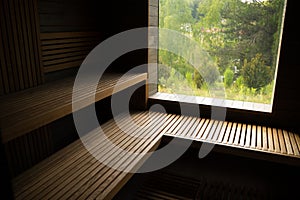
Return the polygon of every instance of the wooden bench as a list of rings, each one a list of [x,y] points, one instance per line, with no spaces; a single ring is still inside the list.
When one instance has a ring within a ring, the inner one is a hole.
[[[295,165],[300,165],[300,136],[296,133],[289,132],[281,129],[255,125],[209,119],[177,115],[172,122],[176,120],[176,127],[172,126],[164,135],[173,138],[173,137],[185,139],[206,143],[216,144],[216,147],[231,153],[253,157],[253,155],[258,158]]]
[[[2,133],[3,144],[11,140],[54,121],[72,113],[72,93],[74,81],[74,77],[64,79],[46,84],[33,88],[2,97],[0,100],[0,118]],[[114,92],[118,92],[136,84],[146,81],[147,75],[145,72],[140,74],[133,74],[125,76],[119,84],[115,87],[115,85],[121,77],[121,74],[107,74],[99,83],[95,97],[96,102],[109,96]],[[85,101],[91,96],[90,84],[87,80],[86,85],[82,90],[82,108],[89,105],[94,102]]]
[[[94,158],[85,148],[79,140],[75,142],[18,177],[14,179],[13,183],[16,199],[48,198],[96,199],[111,199],[133,174],[117,171],[115,167],[122,166],[127,170],[134,170],[138,169],[147,157],[143,154],[155,149],[158,145],[163,136],[186,139],[229,147],[232,151],[240,149],[244,151],[253,151],[266,154],[265,157],[270,156],[280,156],[289,159],[295,164],[299,165],[300,157],[299,153],[300,145],[300,137],[296,134],[279,129],[207,119],[171,114],[167,114],[151,112],[151,124],[149,120],[149,112],[137,112],[132,117],[124,115],[117,116],[121,122],[121,127],[125,132],[121,131],[112,120],[101,126],[109,139],[120,148],[129,151],[142,154],[120,154],[120,150],[113,149],[110,144],[104,142],[103,138],[97,134],[98,130],[94,130],[83,139],[93,144],[92,152],[109,162],[114,163],[113,168],[105,166]],[[137,124],[145,127],[144,131],[141,135],[141,130],[130,125],[131,119]],[[137,136],[150,136],[145,139]]]
[[[85,136],[84,141],[89,142],[92,147],[92,152],[113,165],[114,168],[107,167],[94,158],[85,148],[80,140],[77,141],[50,157],[15,179],[14,178],[13,185],[16,199],[65,199],[69,198],[74,199],[111,199],[133,174],[119,171],[115,168],[122,166],[125,170],[134,172],[143,162],[147,157],[144,153],[150,152],[157,147],[164,131],[164,118],[169,122],[172,120],[169,116],[159,113],[153,115],[155,119],[150,124],[148,112],[133,114],[132,119],[139,125],[145,127],[147,131],[143,132],[137,127],[130,126],[131,117],[127,116],[119,116],[121,123],[121,127],[125,132],[121,131],[114,121],[112,120],[102,125],[102,128],[111,142],[124,150],[139,154],[121,154],[119,150],[112,147],[109,143],[105,143],[102,136],[99,136],[97,129]]]

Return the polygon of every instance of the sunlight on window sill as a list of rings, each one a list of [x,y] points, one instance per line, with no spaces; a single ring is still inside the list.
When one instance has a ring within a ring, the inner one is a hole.
[[[271,113],[272,111],[272,104],[267,104],[250,102],[233,100],[223,99],[214,98],[208,97],[192,96],[177,94],[162,93],[158,92],[149,97],[150,99],[163,100],[168,101],[179,102],[195,104],[213,106],[230,108],[242,110],[246,110],[260,112]]]

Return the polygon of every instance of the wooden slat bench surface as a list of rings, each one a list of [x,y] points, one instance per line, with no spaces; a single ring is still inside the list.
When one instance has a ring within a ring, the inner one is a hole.
[[[118,117],[120,123],[119,128],[112,119],[103,125],[102,128],[109,140],[122,149],[140,154],[129,155],[120,153],[120,149],[114,149],[111,144],[104,141],[103,136],[99,136],[97,129],[86,135],[83,140],[92,143],[92,152],[102,158],[113,164],[113,169],[102,164],[93,157],[85,148],[79,140],[66,147],[19,176],[13,180],[13,186],[15,193],[16,199],[64,199],[68,198],[75,199],[111,199],[128,180],[132,175],[131,173],[121,172],[114,168],[122,165],[127,171],[130,169],[138,169],[147,157],[143,154],[154,150],[158,145],[162,137],[165,136],[187,139],[229,147],[233,150],[240,149],[252,151],[263,152],[267,154],[267,156],[278,155],[291,158],[294,162],[299,164],[300,137],[296,134],[284,130],[258,126],[186,116],[145,111],[147,112],[139,112],[129,116],[122,114]],[[145,129],[140,129],[130,124],[131,120]]]
[[[285,130],[262,126],[246,124],[208,119],[194,117],[182,116],[179,115],[175,118],[177,126],[176,127],[172,127],[163,135],[173,137],[214,144],[225,147],[235,147],[233,148],[227,148],[234,152],[237,149],[264,153],[265,156],[278,156],[282,158],[284,157],[298,165],[300,164],[300,139],[299,135]]]
[[[74,77],[69,78],[46,84],[9,95],[3,96],[0,100],[0,123],[2,131],[2,139],[4,143],[7,142],[24,134],[72,113],[72,93],[74,81]],[[95,101],[98,101],[112,95],[113,92],[118,92],[136,84],[147,80],[147,73],[142,73],[140,74],[130,74],[125,76],[119,81],[122,75],[120,74],[107,74],[100,80],[95,97]],[[94,102],[86,101],[92,96],[90,87],[91,83],[87,80],[84,87],[82,87],[79,94],[83,97],[78,101],[82,104],[81,108],[89,105]],[[118,81],[118,86],[114,86]]]
[[[65,199],[69,198],[74,199],[111,199],[133,174],[119,171],[113,168],[108,167],[96,160],[85,148],[79,139],[78,140],[24,173],[13,180],[13,186],[16,199]],[[103,136],[99,135],[97,129],[84,136],[84,141],[89,142],[93,153],[106,160],[115,167],[122,166],[128,171],[137,169],[147,157],[144,153],[150,152],[156,148],[164,132],[164,122],[171,123],[173,116],[160,113],[154,113],[151,118],[154,120],[149,120],[148,112],[134,114],[130,117],[122,116],[119,117],[121,121],[120,126],[122,130],[117,126],[113,120],[105,123],[102,128],[108,139],[120,148],[132,152],[141,154],[122,154],[119,149],[112,148],[111,144],[104,141]],[[132,118],[139,126],[134,127],[129,123]],[[147,131],[144,132],[138,127],[143,125]]]

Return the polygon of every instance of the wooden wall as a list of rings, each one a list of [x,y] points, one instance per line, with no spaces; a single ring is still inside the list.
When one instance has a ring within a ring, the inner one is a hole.
[[[6,94],[22,90],[27,88],[36,86],[43,83],[43,72],[41,66],[41,54],[39,42],[39,22],[36,10],[37,10],[37,0],[0,0],[0,11],[1,15],[0,22],[0,59],[1,65],[0,70],[0,95]]]
[[[100,3],[102,1],[90,0],[39,0],[40,29],[42,33],[57,32],[65,32],[94,31],[101,29],[96,25],[101,22],[99,22],[99,16],[103,8]]]
[[[290,127],[296,130],[300,134],[299,120],[300,122],[300,102],[299,98],[300,86],[299,82],[300,72],[300,61],[299,57],[300,41],[299,37],[300,33],[298,26],[299,14],[297,1],[287,1],[287,10],[285,23],[284,28],[282,45],[276,85],[274,101],[274,111],[272,116],[273,122],[282,126]]]

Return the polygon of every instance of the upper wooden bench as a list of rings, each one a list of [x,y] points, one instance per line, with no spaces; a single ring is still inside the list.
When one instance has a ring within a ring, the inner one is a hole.
[[[0,98],[0,120],[2,132],[2,139],[4,143],[52,122],[69,114],[72,113],[72,92],[75,77],[64,79],[39,86],[39,87],[29,89],[9,95],[4,96]],[[140,74],[130,74],[123,77],[116,87],[115,85],[121,77],[121,74],[106,74],[99,82],[95,97],[95,102],[105,98],[115,93],[141,82],[146,81],[147,77],[147,73],[142,73]],[[93,102],[86,101],[91,95],[91,90],[89,80],[87,80],[85,87],[81,89],[82,94],[82,98],[79,103],[82,103],[82,108],[91,104]]]

